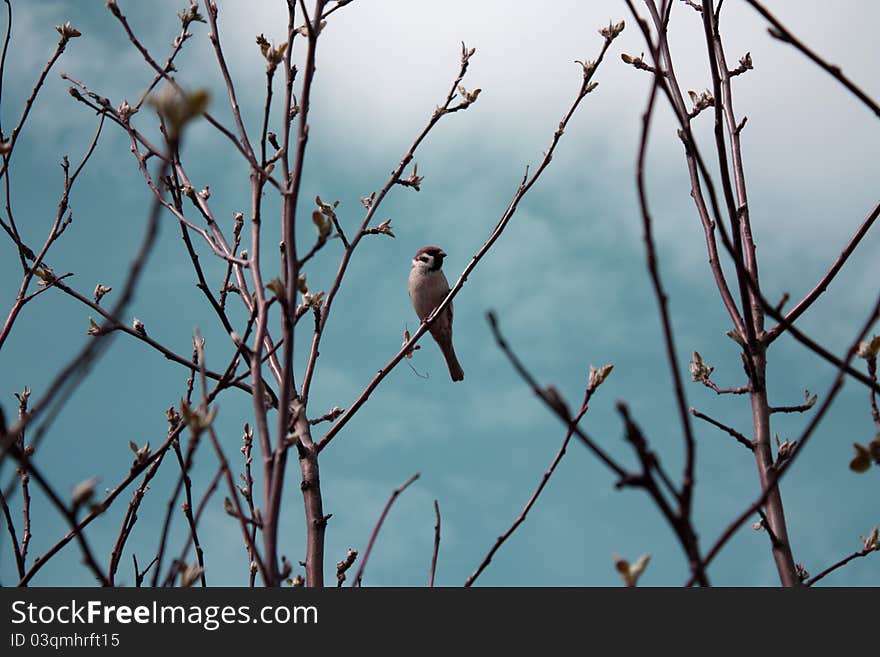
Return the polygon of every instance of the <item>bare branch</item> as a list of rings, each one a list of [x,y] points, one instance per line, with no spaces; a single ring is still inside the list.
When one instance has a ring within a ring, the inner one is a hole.
[[[24,576],[25,569],[25,565],[19,545],[14,521],[13,520],[4,494],[0,488],[0,503],[6,522],[8,531],[12,544],[17,570],[20,578]]]
[[[715,426],[735,438],[738,442],[751,451],[754,452],[755,447],[753,442],[742,434],[734,429],[704,414],[691,406],[690,411],[694,416],[707,422]]]
[[[538,498],[565,454],[568,445],[575,432],[574,426],[578,425],[588,410],[589,402],[593,394],[601,382],[589,381],[581,408],[576,416],[571,420],[571,424],[556,455],[548,468],[545,472],[537,488],[527,502],[520,514],[513,523],[496,541],[474,573],[466,580],[465,587],[470,587],[490,563],[494,555],[503,544],[525,520],[527,515]],[[502,349],[510,359],[515,357],[506,343],[502,341]],[[496,333],[496,339],[500,337],[500,333]],[[497,325],[493,324],[493,329],[497,329]]]
[[[394,502],[401,493],[415,481],[419,478],[420,473],[416,473],[399,487],[393,491],[380,516],[373,530],[369,540],[362,560],[351,586],[361,586],[363,573],[367,563],[376,539],[384,521],[390,509]]]
[[[880,118],[880,105],[857,86],[846,76],[838,66],[828,63],[796,37],[757,0],[745,0],[773,26],[769,31],[770,35],[793,46],[841,83],[876,115]]]
[[[811,586],[833,572],[841,568],[855,559],[864,557],[877,550],[876,548],[867,547],[856,551],[828,567],[821,572],[804,583],[805,586]]]
[[[428,587],[434,587],[435,574],[440,543],[440,536],[441,520],[438,502],[435,498],[434,503],[435,517],[436,519],[434,537],[434,544],[431,561],[429,582]]]
[[[805,312],[825,291],[854,251],[880,214],[880,202],[866,218],[827,272],[811,291],[793,308],[784,316],[784,324],[782,321],[767,332],[764,338],[766,344],[772,343],[782,332]],[[781,308],[778,308],[777,313],[781,313]]]

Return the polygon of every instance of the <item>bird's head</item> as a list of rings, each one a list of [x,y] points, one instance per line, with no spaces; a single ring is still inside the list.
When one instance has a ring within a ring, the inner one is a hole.
[[[435,246],[427,246],[418,250],[412,261],[413,268],[428,271],[438,271],[442,268],[443,260],[447,254],[441,249]]]

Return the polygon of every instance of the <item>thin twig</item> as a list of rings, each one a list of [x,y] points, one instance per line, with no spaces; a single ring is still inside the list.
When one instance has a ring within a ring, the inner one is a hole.
[[[380,516],[372,532],[362,559],[351,586],[360,586],[362,581],[362,576],[378,534],[391,507],[399,495],[409,486],[420,477],[420,473],[416,473],[399,487],[393,491]]]
[[[12,544],[18,573],[20,578],[24,576],[25,569],[25,565],[18,542],[15,524],[12,518],[6,499],[0,489],[0,502],[6,522],[8,531]]]
[[[139,570],[137,562],[136,556],[133,552],[132,556],[135,575],[135,586],[140,588],[146,575],[156,562],[155,558],[151,561],[143,571]]]
[[[438,501],[435,498],[434,503],[435,516],[436,520],[434,530],[434,543],[431,562],[428,587],[434,587],[435,576],[441,536],[440,532],[441,528],[441,519]]]
[[[742,434],[734,429],[716,420],[692,407],[691,406],[690,411],[694,416],[707,422],[717,427],[730,435],[746,448],[753,452],[755,448],[753,442]]]
[[[163,460],[164,453],[155,459],[145,474],[141,484],[135,489],[125,515],[118,535],[111,553],[110,563],[108,567],[108,580],[112,586],[114,583],[115,576],[121,557],[124,546],[137,520],[137,511],[148,489],[149,483],[157,472]]]
[[[804,585],[808,587],[813,585],[831,573],[846,565],[852,560],[866,556],[872,552],[877,551],[872,547],[866,547],[845,557],[832,565],[828,567],[818,574],[805,582]]]
[[[21,131],[29,115],[35,101],[50,71],[65,49],[71,37],[62,35],[58,42],[56,49],[40,73],[24,106],[22,113],[7,142],[7,151],[3,158],[0,167],[0,177],[6,176],[13,151]],[[3,56],[5,62],[6,47],[4,45]],[[6,38],[7,43],[9,38],[9,32]]]
[[[770,344],[790,325],[808,309],[825,291],[864,237],[880,214],[880,203],[878,203],[865,219],[832,265],[822,278],[807,295],[784,316],[784,323],[781,322],[768,331],[764,337],[765,344]],[[778,313],[782,309],[777,309]]]
[[[715,391],[717,395],[730,394],[739,395],[748,393],[750,391],[750,387],[746,385],[733,388],[721,388],[718,386],[707,377],[699,380],[703,385]]]
[[[204,561],[203,552],[198,537],[195,519],[193,513],[192,492],[191,479],[188,473],[192,467],[195,450],[199,443],[197,434],[193,433],[187,451],[187,457],[185,461],[178,442],[175,442],[172,446],[181,470],[184,486],[185,501],[181,506],[189,528],[189,535],[195,547],[197,559],[200,570],[200,579],[202,587],[207,586],[204,568]]]
[[[210,499],[218,487],[219,482],[223,475],[222,467],[218,467],[218,469],[205,491],[201,499],[191,522],[191,527],[197,527]],[[191,545],[193,545],[197,536],[195,532],[191,531],[187,536],[177,560],[180,563],[184,561]],[[200,567],[205,568],[201,557],[199,560]],[[197,547],[197,553],[201,552],[201,547]]]
[[[770,30],[771,36],[792,45],[842,84],[864,104],[880,118],[880,105],[857,86],[846,76],[838,66],[828,63],[796,37],[757,0],[745,0],[775,28],[775,32]]]
[[[579,428],[570,416],[566,407],[546,389],[542,388],[513,351],[501,333],[494,313],[489,312],[487,316],[494,337],[498,345],[510,361],[516,371],[531,388],[535,395],[541,399],[547,406],[581,441],[596,457],[623,481],[628,479],[629,473],[598,445],[586,432]]]
[[[588,385],[580,411],[571,422],[571,426],[568,430],[556,455],[542,477],[537,488],[533,493],[519,515],[512,524],[496,541],[474,573],[469,576],[465,583],[465,587],[470,587],[490,563],[494,555],[503,544],[525,520],[527,515],[538,498],[565,454],[568,445],[574,433],[574,428],[584,416],[588,409],[589,400],[596,388]],[[508,356],[512,353],[508,351]]]

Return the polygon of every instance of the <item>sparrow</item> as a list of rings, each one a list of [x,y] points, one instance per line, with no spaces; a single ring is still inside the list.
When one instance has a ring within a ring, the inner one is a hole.
[[[441,304],[450,291],[450,287],[442,269],[443,260],[447,254],[437,246],[427,246],[418,250],[413,259],[408,281],[408,291],[417,315],[422,322]],[[452,381],[462,381],[465,375],[457,359],[452,342],[453,307],[451,302],[444,311],[435,319],[429,330],[439,346],[447,364]]]

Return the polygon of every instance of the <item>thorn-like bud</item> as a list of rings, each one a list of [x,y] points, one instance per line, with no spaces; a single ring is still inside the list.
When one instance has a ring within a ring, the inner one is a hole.
[[[576,60],[574,61],[582,66],[583,72],[584,77],[589,77],[595,70],[596,66],[596,62],[589,60]]]
[[[694,351],[692,360],[690,363],[690,373],[694,382],[703,382],[708,380],[714,370],[714,367],[709,366],[704,363],[700,354],[696,351]]]
[[[689,90],[688,93],[694,106],[690,113],[690,117],[693,118],[702,111],[707,108],[715,105],[715,100],[711,93],[707,90],[704,91],[698,94],[695,90]]]
[[[42,262],[38,267],[33,270],[34,275],[39,279],[38,285],[42,287],[48,286],[56,280],[56,276],[52,268]]]
[[[179,422],[181,418],[180,415],[172,405],[166,411],[166,418],[169,424],[169,430],[173,430]]]
[[[151,455],[150,442],[139,448],[137,444],[130,440],[129,445],[130,448],[135,455],[135,459],[132,465],[132,469],[134,470],[144,465]]]
[[[81,32],[72,26],[70,21],[66,21],[64,24],[55,26],[56,31],[61,35],[61,41],[66,42],[72,38],[76,38],[82,36]]]
[[[335,210],[339,202],[335,201],[331,204],[326,203],[321,200],[320,196],[316,196],[316,202],[318,209],[312,212],[312,219],[318,232],[318,239],[323,242],[332,234],[335,222],[337,221]]]
[[[414,162],[413,170],[408,179],[401,179],[399,178],[395,181],[402,186],[413,188],[416,192],[420,191],[420,186],[425,177],[421,176],[418,176],[418,164]]]
[[[148,101],[165,121],[169,131],[169,136],[173,139],[179,139],[181,132],[187,123],[200,116],[206,111],[211,98],[206,90],[198,90],[191,92],[182,92],[171,86],[167,85],[158,92],[151,94]]]
[[[91,478],[81,482],[74,487],[72,493],[72,499],[73,505],[77,508],[87,503],[93,498],[95,491],[95,487],[98,482],[98,478]]]
[[[87,330],[87,334],[94,337],[101,335],[103,331],[100,325],[97,324],[91,316],[89,318],[89,329]]]
[[[133,115],[139,111],[137,108],[130,106],[131,105],[124,99],[117,109],[117,114],[123,123],[127,123],[132,115]]]
[[[650,554],[644,554],[632,565],[626,560],[614,555],[615,567],[627,587],[636,587],[639,579],[650,561]]]
[[[195,435],[199,435],[202,432],[210,428],[216,416],[217,408],[213,407],[206,411],[201,406],[193,408],[185,400],[181,400],[181,414],[184,421]]]
[[[880,352],[880,335],[874,335],[870,341],[861,342],[858,347],[856,354],[858,357],[867,360],[871,360],[876,358]]]
[[[597,369],[591,366],[589,369],[588,390],[594,391],[601,385],[612,371],[614,366],[612,364],[608,364]]]
[[[607,40],[611,41],[621,34],[625,27],[625,21],[622,20],[617,23],[609,22],[608,26],[600,29],[598,33]]]
[[[746,347],[746,341],[736,329],[732,329],[727,331],[725,335],[738,344],[743,347]]]
[[[395,234],[393,233],[391,223],[391,219],[387,219],[382,222],[374,229],[376,234],[383,234],[388,236],[395,239]]]
[[[191,0],[189,8],[181,11],[177,14],[181,22],[183,30],[186,30],[191,23],[194,22],[206,23],[205,17],[200,14],[198,2]]]
[[[288,46],[287,41],[276,47],[267,40],[263,34],[256,36],[256,42],[260,49],[263,56],[267,62],[267,70],[271,72],[275,70],[278,64],[282,62]]]
[[[99,283],[96,287],[94,291],[94,302],[100,304],[101,299],[107,294],[112,291],[112,287],[105,286]]]
[[[869,534],[867,538],[863,538],[864,549],[874,551],[880,551],[880,530],[878,527],[874,527],[870,534]]]
[[[416,344],[408,350],[405,356],[408,359],[413,359],[414,351],[421,349],[421,345]],[[411,335],[407,328],[403,335],[403,347],[411,340]]]
[[[203,568],[196,564],[191,564],[181,571],[180,587],[189,588],[199,580],[203,572]]]

